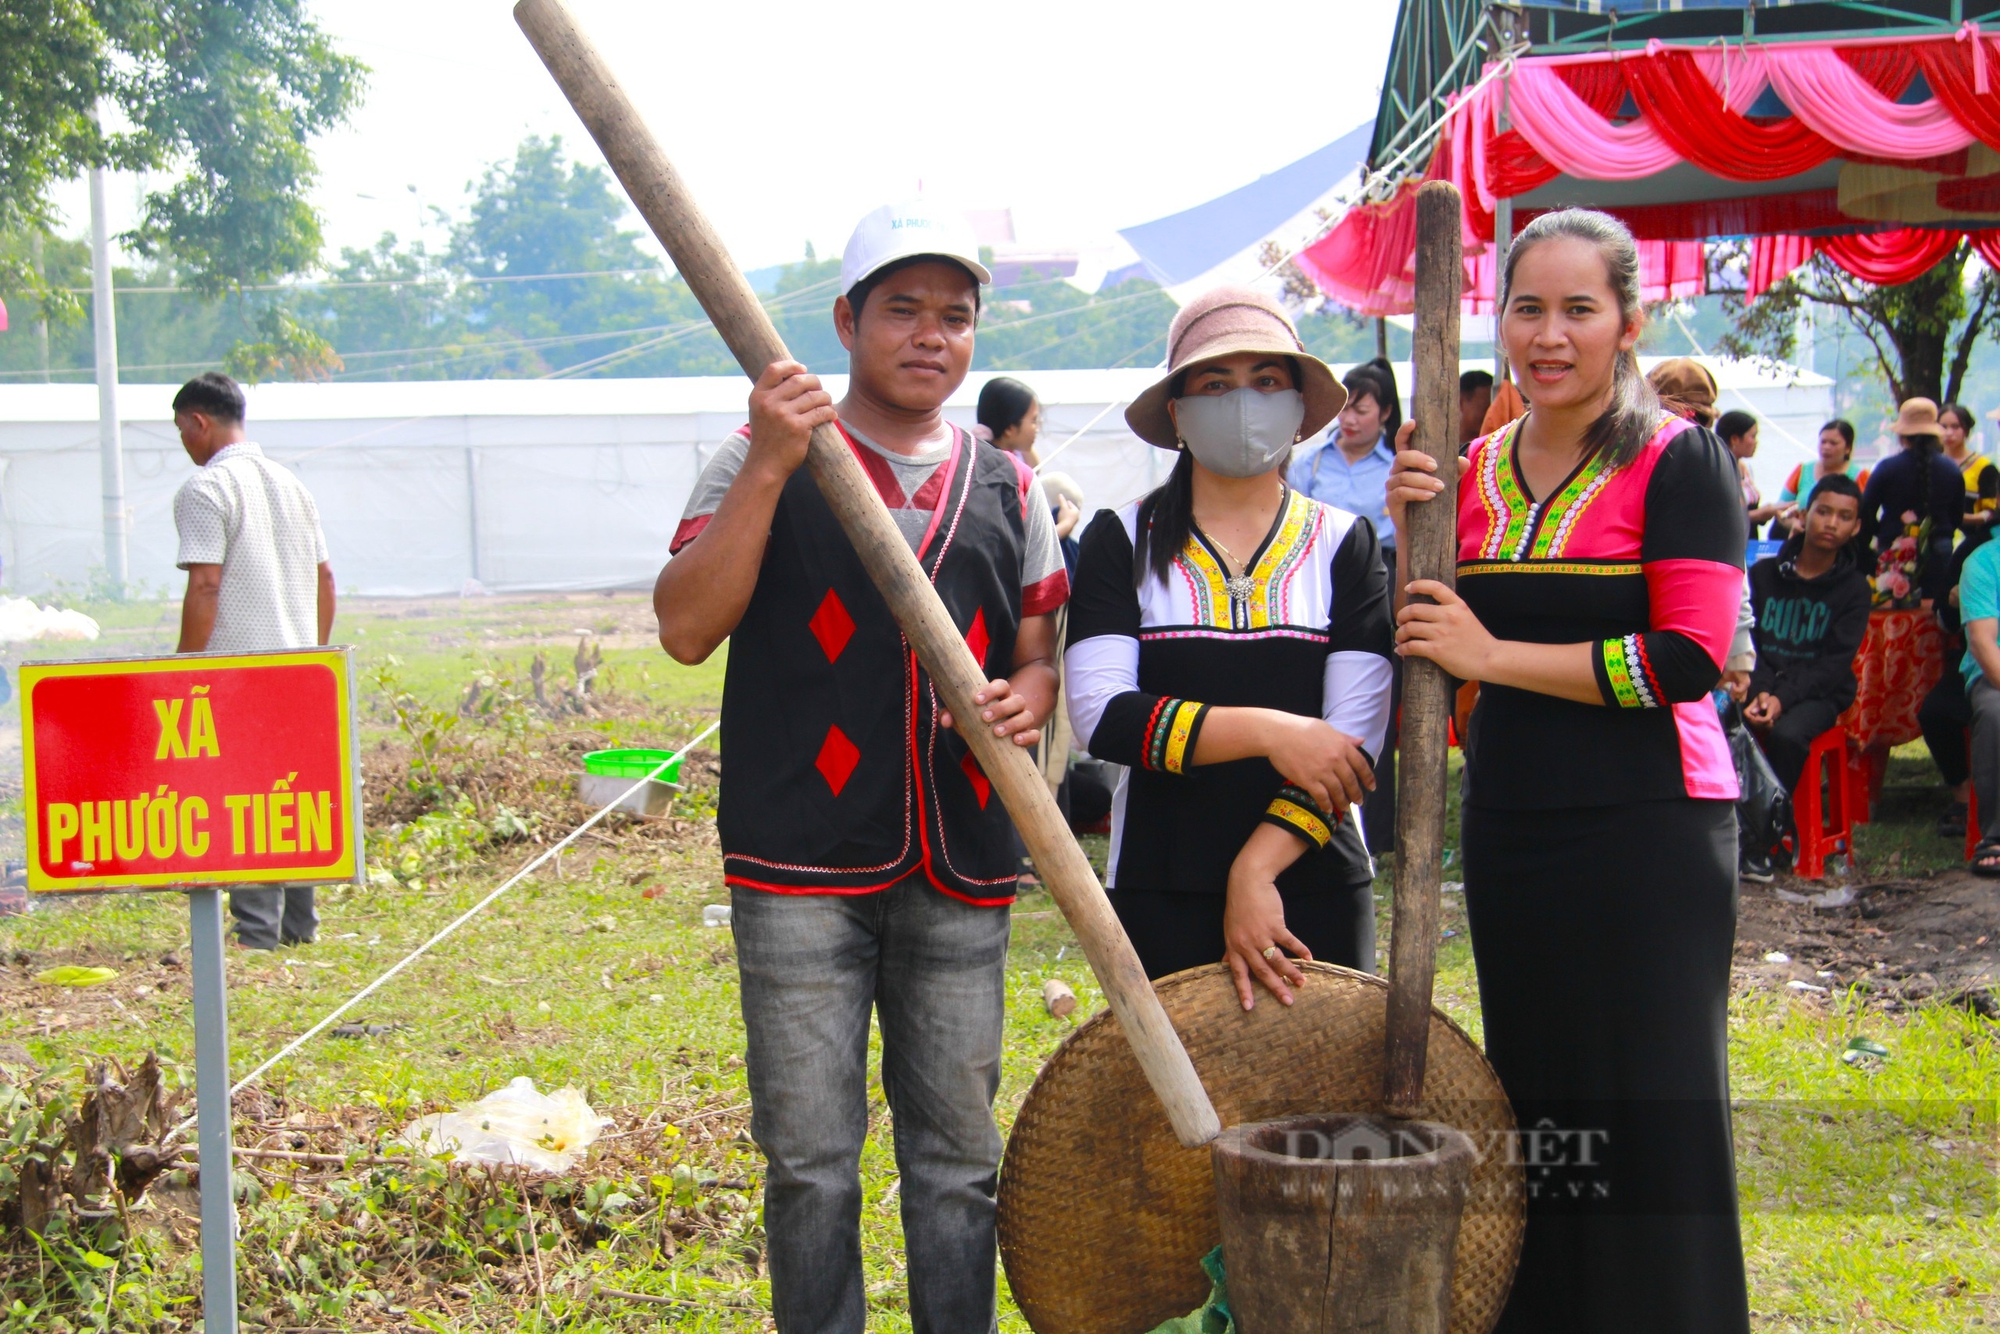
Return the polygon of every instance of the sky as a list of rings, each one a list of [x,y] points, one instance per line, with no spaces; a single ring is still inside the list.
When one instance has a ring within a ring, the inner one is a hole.
[[[1055,246],[1101,245],[1114,230],[1195,205],[1309,153],[1374,115],[1397,6],[1386,1],[1278,0],[1241,11],[1209,4],[1055,0],[944,4],[762,0],[756,6],[647,0],[569,0],[741,265],[749,269],[800,258],[809,240],[823,257],[839,253],[855,221],[874,207],[922,190],[967,209],[1013,208],[1017,241]],[[472,182],[529,134],[560,135],[579,159],[602,161],[500,0],[315,0],[314,15],[341,48],[372,66],[366,99],[350,124],[316,142],[328,259],[392,230],[407,239],[420,224],[441,240],[429,210],[461,211]],[[113,228],[131,225],[141,184],[128,176],[108,189]],[[61,199],[76,231],[88,226],[87,198],[78,184]]]

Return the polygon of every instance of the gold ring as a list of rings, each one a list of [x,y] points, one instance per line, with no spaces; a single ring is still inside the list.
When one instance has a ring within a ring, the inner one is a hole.
[[[1267,960],[1274,960],[1278,958],[1281,952],[1279,948],[1275,943],[1266,947],[1262,952],[1262,956]]]

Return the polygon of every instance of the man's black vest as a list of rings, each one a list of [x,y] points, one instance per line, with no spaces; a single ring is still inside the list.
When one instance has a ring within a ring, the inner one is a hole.
[[[806,467],[790,477],[779,499],[753,598],[730,640],[722,715],[723,758],[718,823],[729,884],[788,893],[866,893],[882,889],[918,869],[942,892],[980,905],[1008,903],[1015,895],[1016,872],[1009,817],[959,735],[938,725],[935,691]],[[955,428],[953,450],[939,504],[917,556],[989,679],[1010,674],[1019,624],[1024,540],[1022,477],[1011,457]]]

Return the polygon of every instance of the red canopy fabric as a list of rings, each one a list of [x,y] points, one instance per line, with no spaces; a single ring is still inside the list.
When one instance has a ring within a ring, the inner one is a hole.
[[[1966,127],[1990,147],[2000,148],[2000,103],[1991,95],[1987,72],[2000,57],[1991,40],[1978,35],[1976,24],[1967,24],[1956,40],[1915,43],[1909,48],[1935,97]]]
[[[1730,110],[1688,51],[1670,49],[1619,62],[1629,91],[1655,130],[1681,157],[1714,174],[1733,180],[1752,181],[1778,179],[1810,170],[1835,156],[1835,146],[1793,117],[1765,125]]]
[[[1844,46],[1835,48],[1838,55],[1858,74],[1886,97],[1893,99],[1900,98],[1910,85],[1917,71],[1915,51],[1904,45],[1858,47]]]
[[[1976,252],[1989,267],[2000,270],[2000,230],[1971,231],[1967,235]]]
[[[1967,178],[1965,144],[1975,139],[2000,149],[2000,49],[1970,23],[1955,35],[1895,43],[1675,48],[1652,42],[1644,52],[1520,59],[1513,69],[1512,126],[1501,132],[1498,117],[1507,104],[1499,79],[1454,97],[1431,162],[1384,203],[1357,207],[1297,260],[1329,295],[1363,314],[1407,313],[1413,293],[1414,185],[1429,177],[1453,180],[1464,198],[1469,307],[1491,309],[1491,264],[1482,258],[1493,241],[1497,201],[1531,192],[1564,171],[1588,179],[1638,179],[1680,159],[1728,180],[1779,180],[1835,159],[1900,166],[1935,174],[1938,209],[1966,214],[1975,227],[1920,225],[1883,229],[1882,217],[1849,216],[1834,189],[1609,207],[1642,242],[1649,295],[1681,294],[1700,281],[1700,237],[1756,236],[1749,293],[1759,295],[1817,252],[1869,282],[1902,283],[1925,271],[1968,234],[1986,254],[1986,219],[2000,214],[2000,175]],[[1792,116],[1767,119],[1746,114],[1764,87],[1780,82],[1802,99]],[[1928,155],[1883,159],[1881,149],[1921,139]],[[1911,104],[1896,103],[1921,73],[1934,98]],[[1539,214],[1516,205],[1517,228]],[[1629,97],[1638,118],[1615,119]]]
[[[1879,285],[1894,285],[1912,281],[1949,255],[1963,237],[1970,237],[1983,256],[1989,245],[2000,255],[2000,244],[1987,238],[2000,238],[2000,232],[1906,228],[1872,233],[1827,237],[1767,236],[1754,238],[1747,295],[1751,300],[1759,297],[1819,252],[1859,279]]]
[[[1412,179],[1401,184],[1390,200],[1380,204],[1363,204],[1350,209],[1331,232],[1295,257],[1295,261],[1323,292],[1344,306],[1365,314],[1378,315],[1407,312],[1413,308],[1413,270],[1415,243],[1415,198],[1419,182]]]
[[[1753,243],[1747,294],[1753,300],[1762,295],[1806,262],[1818,249],[1814,238],[1792,235],[1758,236]]]
[[[1964,233],[1950,230],[1900,229],[1892,231],[1827,237],[1819,243],[1823,253],[1858,279],[1879,285],[1895,285],[1913,281],[1947,256],[1956,246]]]

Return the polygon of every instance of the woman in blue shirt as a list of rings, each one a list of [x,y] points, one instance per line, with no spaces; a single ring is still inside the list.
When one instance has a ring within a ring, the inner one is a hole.
[[[1379,359],[1350,368],[1342,382],[1349,397],[1337,420],[1337,425],[1319,445],[1298,447],[1286,479],[1293,489],[1324,503],[1367,518],[1385,538],[1394,535],[1385,507],[1386,484],[1393,460],[1392,442],[1402,419],[1393,371],[1386,361]],[[1384,555],[1393,570],[1393,547],[1384,547]]]

